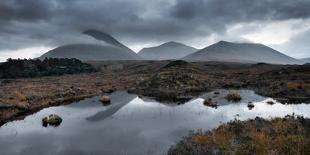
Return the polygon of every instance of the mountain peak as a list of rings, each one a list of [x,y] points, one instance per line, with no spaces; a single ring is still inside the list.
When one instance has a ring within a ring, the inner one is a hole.
[[[232,43],[227,41],[226,41],[222,40],[217,43],[218,44],[223,44]]]
[[[155,47],[143,48],[138,54],[142,57],[149,60],[164,60],[175,59],[179,59],[189,54],[191,54],[198,50],[194,48],[177,42],[172,41],[168,41],[170,42],[167,42]]]
[[[259,43],[244,42],[231,42],[222,40],[218,42],[215,44],[226,45],[252,45],[259,46],[263,46],[268,47],[264,45]]]
[[[280,64],[298,64],[301,62],[297,60],[275,50],[269,47],[262,44],[250,43],[237,43],[225,41],[219,41],[219,42],[209,46],[199,51],[184,58],[185,60],[196,61],[217,61],[240,62],[260,62]]]
[[[110,36],[110,35],[102,31],[101,31],[94,29],[87,29],[89,30],[85,30],[83,33],[83,34],[90,35],[97,34],[101,34]]]
[[[82,33],[90,36],[98,40],[103,41],[111,45],[122,48],[132,51],[127,47],[111,36],[111,35],[101,31],[93,29],[90,29],[85,31]]]
[[[75,44],[65,45],[61,46],[49,51],[41,56],[40,59],[43,59],[47,57],[56,58],[76,58],[85,61],[118,60],[138,60],[142,59],[141,57],[124,45],[118,41],[110,35],[104,32],[98,30],[92,29],[91,29],[84,31],[83,34],[90,36],[96,39],[97,40],[103,41],[111,46],[92,44]]]
[[[98,40],[104,41],[108,43],[113,42],[111,41],[115,42],[119,42],[117,40],[112,37],[112,36],[107,33],[97,30],[93,29],[90,29],[85,31],[84,30],[83,34],[90,36]]]
[[[182,44],[174,41],[170,41],[168,42],[167,42],[161,45],[184,45]]]

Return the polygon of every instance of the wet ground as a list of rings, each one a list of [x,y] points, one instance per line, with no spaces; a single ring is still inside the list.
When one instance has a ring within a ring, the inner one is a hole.
[[[118,90],[127,90],[140,96],[146,96],[155,98],[160,101],[178,103],[184,103],[200,95],[204,92],[211,91],[218,89],[250,89],[261,95],[271,97],[282,103],[298,104],[301,103],[310,103],[310,69],[309,65],[285,65],[255,64],[224,63],[220,62],[202,62],[190,63],[182,61],[113,61],[111,62],[98,62],[98,64],[92,64],[101,72],[93,73],[36,78],[22,79],[0,79],[0,126],[8,122],[21,119],[44,108],[55,106],[63,105],[86,98],[113,92]],[[116,64],[121,64],[125,68],[114,70],[104,69],[106,65],[112,67]]]

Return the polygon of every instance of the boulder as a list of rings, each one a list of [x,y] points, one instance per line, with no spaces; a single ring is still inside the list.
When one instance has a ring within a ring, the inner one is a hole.
[[[219,95],[221,93],[217,91],[213,93],[216,95]]]
[[[43,118],[42,120],[42,124],[45,128],[46,127],[50,125],[51,126],[56,126],[56,127],[60,125],[62,122],[62,118],[59,116],[55,114],[52,114],[48,116]]]
[[[274,105],[276,103],[272,101],[268,101],[267,104],[272,105]]]
[[[104,105],[109,105],[111,103],[111,99],[110,96],[104,95],[103,97],[102,95],[102,100],[101,100]]]
[[[256,106],[251,102],[249,102],[247,106],[248,106],[249,109],[252,109]]]
[[[203,104],[206,106],[213,107],[213,108],[217,108],[218,105],[215,101],[214,103],[210,97],[207,101],[206,99]]]

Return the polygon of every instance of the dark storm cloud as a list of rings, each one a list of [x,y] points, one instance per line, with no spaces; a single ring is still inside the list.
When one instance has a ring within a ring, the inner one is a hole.
[[[309,44],[310,40],[310,28],[309,30],[301,34],[294,37],[288,42],[285,44],[281,46],[277,45],[273,45],[274,48],[277,49],[278,49],[286,54],[290,54],[295,55],[296,58],[304,58],[309,57],[310,59],[310,48]]]
[[[203,36],[207,36],[213,33],[221,34],[225,32],[228,26],[242,22],[261,21],[287,20],[292,19],[306,19],[310,17],[310,0],[193,0],[159,0],[155,1],[135,0],[29,0],[2,0],[0,3],[0,49],[11,49],[43,45],[48,46],[55,46],[69,43],[82,42],[90,38],[84,38],[79,34],[84,30],[91,28],[102,30],[112,34],[119,38],[128,42],[137,44],[149,41],[176,40],[185,40]]]
[[[13,20],[30,21],[41,20],[41,19],[45,20],[49,18],[54,8],[53,9],[53,5],[52,1],[32,0],[5,0],[0,2],[0,20],[4,20],[8,21]]]
[[[178,0],[172,12],[176,17],[186,19],[190,18],[213,19],[220,19],[230,21],[237,21],[244,20],[248,21],[255,20],[267,19],[272,20],[281,20],[301,18],[309,18],[310,14],[310,9],[309,11],[310,4],[310,0],[196,0],[194,4],[192,0]]]
[[[214,26],[214,28],[222,28],[226,25],[231,23],[246,22],[258,21],[263,20],[278,20],[301,19],[305,19],[310,17],[310,0],[245,0],[195,0],[195,4],[190,0],[179,0],[171,10],[172,16],[180,20],[191,21],[197,21],[197,24],[204,24]]]

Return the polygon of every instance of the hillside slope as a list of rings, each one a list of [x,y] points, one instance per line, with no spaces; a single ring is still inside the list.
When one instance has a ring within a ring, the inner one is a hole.
[[[221,41],[217,43],[207,47],[183,58],[184,60],[191,61],[213,61],[236,62],[250,62],[248,63],[261,62],[275,64],[302,64],[302,62],[296,59],[292,58],[277,51],[267,46],[261,44],[245,43],[234,43],[223,41]]]
[[[302,59],[299,59],[302,61],[308,63],[310,63],[310,58],[306,58]]]
[[[110,46],[97,45],[89,44],[71,44],[73,45],[69,45],[61,46],[50,51],[44,54],[40,57],[40,59],[49,58],[75,58],[84,61],[92,61],[111,60],[134,60],[141,59],[135,53],[128,51],[125,50],[121,48]]]

